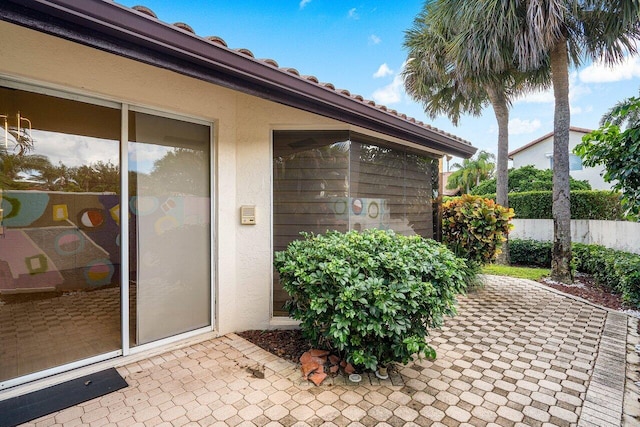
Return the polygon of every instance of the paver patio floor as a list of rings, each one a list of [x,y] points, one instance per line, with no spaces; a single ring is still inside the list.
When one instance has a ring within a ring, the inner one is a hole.
[[[400,368],[402,383],[368,381],[364,384],[329,384],[318,387],[302,381],[297,366],[274,356],[233,334],[206,341],[118,368],[130,387],[36,420],[29,425],[231,425],[319,425],[520,426],[620,425],[622,421],[626,357],[638,334],[628,341],[628,330],[635,331],[637,320],[549,290],[531,281],[486,275],[484,288],[460,298],[459,316],[446,320],[443,330],[433,331],[430,339],[438,354],[436,361],[418,360]],[[633,414],[638,404],[637,390],[627,387],[627,406]]]

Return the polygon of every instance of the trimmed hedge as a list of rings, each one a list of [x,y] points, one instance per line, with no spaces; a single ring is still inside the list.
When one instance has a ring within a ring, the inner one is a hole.
[[[509,239],[509,254],[511,264],[522,265],[526,265],[547,268],[551,267],[552,249],[552,242],[548,242],[532,240],[516,239]]]
[[[640,255],[608,248],[599,245],[574,243],[572,247],[572,262],[577,271],[592,274],[598,283],[615,292],[621,294],[624,301],[640,308]],[[552,242],[544,242],[531,240],[513,239],[509,241],[510,257],[512,264],[532,265],[549,268],[551,263]]]
[[[571,205],[571,219],[577,219],[610,220],[624,220],[624,211],[621,204],[620,194],[606,191],[577,190],[579,191],[571,191],[570,199]],[[531,191],[533,192],[513,193],[509,194],[509,207],[513,209],[517,218],[538,219],[552,219],[552,191]],[[489,194],[480,197],[495,200],[495,194]]]

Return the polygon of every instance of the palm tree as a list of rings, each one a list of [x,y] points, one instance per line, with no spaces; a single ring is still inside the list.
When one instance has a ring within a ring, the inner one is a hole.
[[[618,102],[603,115],[599,123],[601,127],[607,124],[615,125],[622,128],[622,127],[629,128],[640,127],[640,108],[634,107],[637,104],[640,97],[630,97]]]
[[[469,193],[472,187],[475,180],[472,174],[472,170],[469,166],[472,161],[468,159],[463,159],[462,164],[456,163],[452,164],[452,168],[458,169],[450,175],[447,182],[446,187],[448,189],[463,189],[465,194]]]
[[[447,189],[453,189],[460,188],[466,190],[465,193],[469,193],[471,189],[479,184],[483,180],[491,178],[495,169],[495,165],[492,161],[496,159],[494,154],[484,151],[480,151],[477,155],[475,159],[463,159],[462,164],[456,163],[451,166],[457,170],[450,175],[447,184]]]
[[[498,125],[497,190],[496,200],[500,205],[508,207],[508,162],[509,140],[508,133],[509,111],[512,98],[533,88],[548,85],[550,81],[548,64],[544,63],[534,71],[525,73],[518,70],[516,63],[499,73],[485,73],[476,71],[472,65],[452,55],[452,46],[456,41],[461,30],[457,16],[450,14],[449,2],[439,0],[426,3],[424,10],[416,17],[413,28],[406,32],[404,45],[409,49],[407,64],[403,73],[407,93],[416,100],[422,102],[426,112],[432,119],[441,114],[447,115],[454,125],[457,125],[461,114],[479,115],[484,107],[491,103]],[[465,182],[465,172],[461,172],[450,175],[449,182],[459,182],[453,186],[469,189]],[[508,244],[499,261],[508,264]]]
[[[463,2],[443,2],[446,15],[460,26],[461,30],[451,48],[451,53],[459,62],[467,64],[477,73],[491,72],[499,74],[510,68],[515,61],[522,71],[539,68],[546,60],[550,64],[555,101],[554,122],[553,214],[554,226],[554,239],[552,263],[552,278],[564,282],[572,282],[570,265],[571,253],[569,186],[569,152],[568,148],[570,119],[569,100],[569,66],[579,66],[584,59],[601,60],[610,65],[621,61],[626,53],[636,54],[635,40],[640,36],[640,2],[625,0],[526,0],[514,1],[492,0],[467,0]]]

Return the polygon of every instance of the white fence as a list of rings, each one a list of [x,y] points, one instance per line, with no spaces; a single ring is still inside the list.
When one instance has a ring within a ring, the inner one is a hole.
[[[572,242],[601,245],[610,248],[640,254],[640,222],[611,221],[595,220],[571,220],[571,228]],[[510,238],[539,240],[540,241],[553,241],[553,219],[521,219],[513,218],[514,229],[509,234]]]

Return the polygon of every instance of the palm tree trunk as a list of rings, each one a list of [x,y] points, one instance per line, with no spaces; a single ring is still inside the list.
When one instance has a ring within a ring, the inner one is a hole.
[[[551,51],[550,57],[553,87],[555,100],[554,123],[553,168],[553,199],[552,212],[554,227],[554,237],[552,255],[552,269],[551,276],[553,280],[565,283],[572,283],[572,274],[570,266],[571,256],[571,226],[569,178],[569,133],[570,121],[568,59],[566,40],[562,38]]]
[[[503,90],[487,85],[486,90],[494,111],[495,116],[498,124],[498,151],[496,169],[496,202],[500,205],[508,208],[508,154],[509,138],[508,131],[509,111],[506,97]],[[497,259],[497,263],[508,265],[510,261],[508,241],[508,234],[502,248],[502,252]]]

